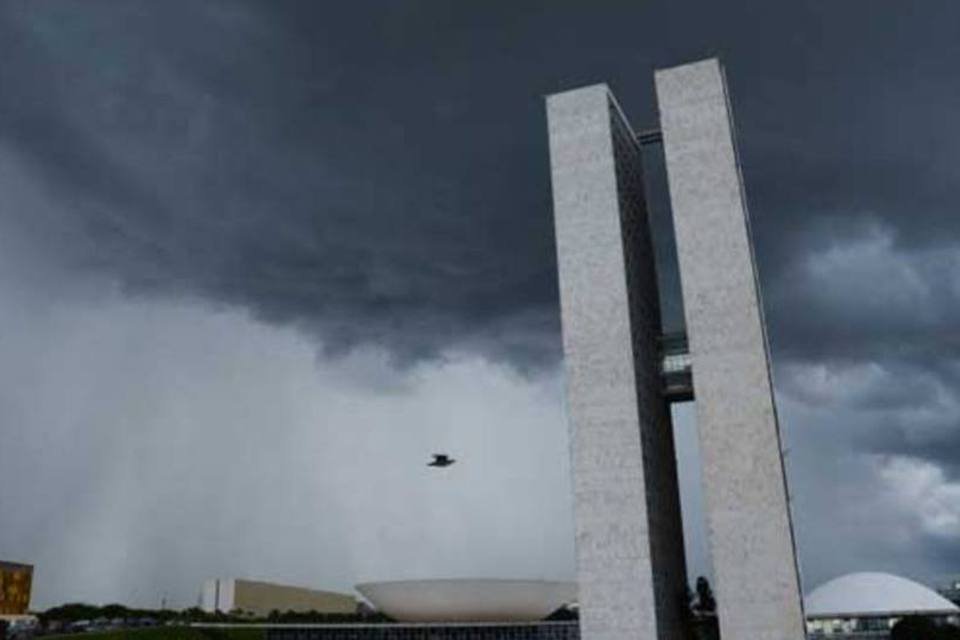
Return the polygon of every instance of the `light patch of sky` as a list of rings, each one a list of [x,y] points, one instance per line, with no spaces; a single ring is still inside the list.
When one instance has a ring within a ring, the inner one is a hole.
[[[34,607],[75,600],[155,605],[165,596],[171,605],[191,606],[202,579],[214,576],[248,576],[332,589],[348,589],[358,581],[426,577],[573,578],[573,544],[568,449],[559,373],[528,377],[474,356],[452,355],[402,371],[392,370],[387,355],[365,349],[336,360],[319,359],[317,346],[293,330],[262,325],[240,312],[214,309],[188,300],[129,300],[107,287],[88,300],[30,297],[29,312],[0,312],[0,395],[4,445],[0,450],[0,500],[5,514],[0,546],[8,556],[37,564]],[[437,470],[424,466],[432,453],[443,451],[459,460],[452,468]],[[9,301],[23,292],[3,291]]]

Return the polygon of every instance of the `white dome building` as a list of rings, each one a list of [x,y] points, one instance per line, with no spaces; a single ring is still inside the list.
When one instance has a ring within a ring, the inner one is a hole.
[[[960,616],[960,608],[928,587],[902,577],[884,573],[864,572],[848,574],[826,582],[809,593],[805,599],[805,608],[808,630],[812,636],[838,638],[854,634],[859,638],[870,637],[882,638],[888,637],[890,628],[901,618],[908,615],[915,615],[956,622]]]

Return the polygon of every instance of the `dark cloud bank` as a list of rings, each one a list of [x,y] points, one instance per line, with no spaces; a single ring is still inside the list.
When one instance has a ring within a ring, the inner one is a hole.
[[[21,291],[41,281],[61,296],[83,298],[88,278],[116,281],[129,301],[193,300],[217,309],[240,310],[273,327],[294,327],[336,357],[376,348],[409,370],[459,351],[516,367],[530,380],[556,372],[560,354],[543,94],[606,80],[640,128],[654,124],[651,69],[716,54],[724,58],[732,91],[783,412],[805,577],[813,583],[847,569],[883,568],[927,578],[960,568],[960,228],[955,211],[960,193],[960,90],[954,62],[960,58],[960,6],[952,2],[737,2],[599,2],[489,3],[125,2],[97,0],[50,3],[0,2],[0,138],[7,195],[0,210],[5,264]],[[0,406],[3,433],[23,428]],[[19,198],[27,180],[44,196]]]

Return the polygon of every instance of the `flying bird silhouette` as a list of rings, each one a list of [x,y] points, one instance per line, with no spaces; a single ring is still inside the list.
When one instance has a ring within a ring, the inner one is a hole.
[[[429,462],[427,466],[434,467],[446,467],[452,465],[456,460],[451,458],[446,454],[433,454],[433,460]]]

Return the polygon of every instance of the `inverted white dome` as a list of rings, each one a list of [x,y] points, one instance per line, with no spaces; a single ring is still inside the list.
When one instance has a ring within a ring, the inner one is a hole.
[[[826,582],[809,593],[805,600],[806,617],[811,618],[825,618],[883,616],[912,613],[932,615],[960,614],[960,608],[928,587],[908,579],[885,573],[863,572],[848,574]]]
[[[485,579],[435,579],[368,583],[356,585],[356,589],[380,611],[400,622],[512,622],[541,620],[563,605],[576,600],[576,583],[559,582]]]

